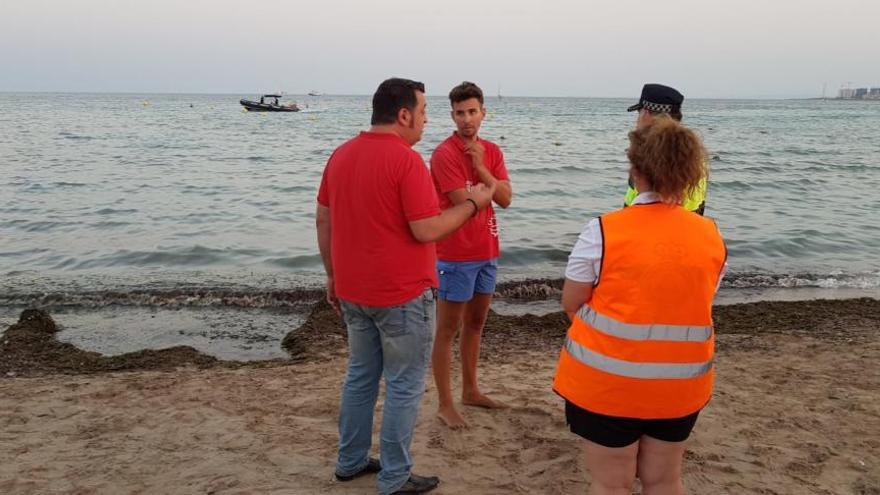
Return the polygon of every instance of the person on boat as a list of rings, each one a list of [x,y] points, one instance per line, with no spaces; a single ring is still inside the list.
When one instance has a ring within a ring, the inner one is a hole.
[[[589,221],[571,251],[565,277],[561,303],[571,322],[553,381],[553,390],[564,398],[566,421],[571,431],[584,439],[586,466],[592,478],[589,494],[630,494],[636,477],[640,478],[644,493],[684,494],[681,475],[684,447],[700,412],[710,399],[713,385],[714,334],[712,320],[712,302],[726,267],[726,249],[715,222],[684,209],[681,201],[706,178],[705,152],[698,136],[669,116],[657,117],[629,133],[630,146],[627,152],[634,184],[639,193],[630,206]]]
[[[421,139],[427,116],[423,83],[394,77],[381,83],[373,96],[371,127],[337,148],[325,166],[317,197],[316,224],[319,249],[327,276],[326,299],[342,315],[347,328],[349,355],[340,408],[338,457],[334,476],[341,482],[378,471],[378,493],[424,493],[438,486],[439,478],[413,475],[410,445],[423,393],[435,329],[436,241],[454,231],[491,202],[495,187],[474,186],[462,203],[445,210],[440,209],[429,172],[422,159],[411,147]],[[370,457],[374,411],[383,374],[386,392],[380,435],[380,459]]]
[[[463,380],[461,400],[464,405],[491,408],[504,407],[482,393],[477,384],[477,367],[483,329],[495,289],[499,245],[497,220],[491,203],[448,237],[437,243],[439,291],[437,332],[432,358],[432,366],[439,397],[438,417],[449,427],[456,429],[468,424],[455,408],[450,381],[453,342],[460,329],[460,351]],[[502,151],[497,145],[478,136],[485,112],[483,91],[473,82],[464,82],[450,90],[451,117],[457,129],[435,149],[430,159],[431,172],[442,210],[466,203],[472,187],[481,184],[495,188],[493,203],[506,209],[512,201],[512,190]]]
[[[683,119],[681,109],[684,97],[680,92],[671,87],[659,84],[644,84],[639,102],[627,108],[627,112],[638,111],[636,127],[649,125],[656,116],[666,115],[679,122]],[[704,213],[707,188],[707,182],[704,177],[697,188],[686,196],[683,200],[684,207],[701,215]],[[629,185],[624,198],[624,206],[630,206],[638,193],[630,177]]]

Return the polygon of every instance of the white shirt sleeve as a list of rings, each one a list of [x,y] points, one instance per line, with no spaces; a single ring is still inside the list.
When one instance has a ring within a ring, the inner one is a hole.
[[[588,222],[579,236],[569,258],[564,277],[575,282],[588,283],[593,283],[599,278],[603,248],[603,239],[598,217]]]
[[[729,268],[729,266],[727,262],[725,262],[721,270],[717,284],[715,290],[716,295],[720,287],[723,279],[725,275]]]
[[[718,281],[715,290],[715,294],[719,291],[722,281],[724,277],[728,271],[729,267],[727,260],[725,261],[719,275]],[[720,237],[720,229],[715,221],[716,228]],[[725,250],[727,249],[725,244]],[[713,221],[714,223],[714,218]],[[728,254],[729,256],[729,251]]]

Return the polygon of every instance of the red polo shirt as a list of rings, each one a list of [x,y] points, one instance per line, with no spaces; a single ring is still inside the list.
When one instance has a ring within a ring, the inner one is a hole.
[[[420,155],[397,134],[362,132],[357,136],[336,149],[326,165],[317,198],[318,203],[330,209],[331,227],[331,255],[337,296],[347,301],[370,306],[393,306],[411,300],[429,287],[437,287],[435,243],[420,243],[413,237],[408,222],[441,214],[429,172]]]
[[[499,257],[498,224],[492,205],[482,210],[451,235],[437,243],[437,254],[439,259],[445,261],[480,261]],[[464,141],[454,133],[436,148],[431,158],[431,173],[442,210],[454,206],[447,194],[453,190],[467,188],[481,182],[474,170],[471,157],[465,153]],[[485,150],[483,158],[484,165],[497,180],[509,180],[502,153],[499,147],[490,141],[478,138]]]

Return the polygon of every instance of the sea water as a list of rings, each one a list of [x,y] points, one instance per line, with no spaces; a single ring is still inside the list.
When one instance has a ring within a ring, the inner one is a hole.
[[[323,167],[334,149],[370,124],[370,96],[291,96],[304,110],[297,113],[251,113],[243,111],[236,95],[32,94],[0,93],[0,322],[8,323],[21,307],[34,304],[61,307],[128,306],[226,306],[280,308],[298,303],[285,293],[319,288],[323,280],[314,227],[315,198]],[[696,100],[684,102],[685,123],[702,135],[711,159],[706,215],[715,219],[726,241],[730,267],[722,291],[746,294],[809,289],[815,298],[840,292],[877,296],[880,291],[880,138],[880,103],[826,100]],[[562,278],[568,253],[584,224],[591,218],[622,206],[628,168],[625,152],[636,115],[624,111],[635,99],[489,97],[481,136],[501,145],[513,185],[514,199],[510,209],[497,209],[502,250],[500,279]],[[453,131],[447,99],[434,95],[428,98],[429,119],[422,141],[414,147],[428,161],[433,149]]]

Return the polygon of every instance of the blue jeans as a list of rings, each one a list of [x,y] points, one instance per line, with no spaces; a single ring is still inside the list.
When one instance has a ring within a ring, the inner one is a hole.
[[[386,393],[380,435],[380,458],[382,469],[378,476],[379,493],[386,494],[396,491],[409,479],[412,463],[410,446],[420,404],[425,388],[424,380],[430,359],[435,327],[435,301],[431,289],[427,289],[423,294],[401,305],[389,307],[374,307],[341,301],[341,308],[348,332],[349,352],[348,368],[342,393],[339,423],[339,452],[336,473],[345,476],[358,472],[367,465],[372,436],[373,416],[378,396],[380,378],[385,375]]]

